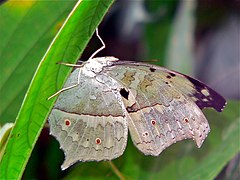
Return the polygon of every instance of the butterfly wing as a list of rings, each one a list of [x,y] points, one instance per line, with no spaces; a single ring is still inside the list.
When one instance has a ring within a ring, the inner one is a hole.
[[[127,128],[127,121],[121,103],[119,100],[119,94],[113,89],[98,81],[94,78],[90,78],[82,75],[80,81],[80,85],[76,87],[63,92],[59,96],[53,109],[49,116],[50,132],[60,142],[60,148],[65,152],[65,160],[62,166],[62,169],[66,169],[71,165],[78,161],[93,161],[110,160],[122,155],[126,146],[128,129]],[[68,79],[64,87],[70,86],[76,83],[78,70],[75,70]],[[115,87],[114,83],[111,87]]]
[[[194,139],[198,147],[200,147],[210,130],[209,125],[205,117],[200,108],[209,107],[213,107],[218,110],[222,109],[224,99],[208,87],[198,81],[175,72],[152,65],[129,62],[122,62],[120,61],[114,65],[105,69],[102,73],[104,73],[123,84],[124,88],[120,92],[128,113],[128,124],[131,136],[134,143],[138,149],[147,155],[159,155],[165,148],[178,141],[189,138]],[[214,101],[219,98],[221,103],[220,105]],[[201,97],[207,98],[205,100],[201,98]],[[201,102],[200,105],[196,102]]]
[[[226,104],[226,100],[219,94],[205,84],[198,80],[186,75],[159,66],[143,63],[139,63],[131,61],[117,61],[111,68],[120,68],[120,69],[127,64],[130,68],[136,68],[138,72],[139,71],[143,71],[147,73],[153,74],[154,76],[155,77],[162,80],[162,82],[168,84],[169,86],[173,86],[184,94],[192,99],[199,107],[201,109],[212,107],[213,108],[217,111],[220,112],[222,111]]]

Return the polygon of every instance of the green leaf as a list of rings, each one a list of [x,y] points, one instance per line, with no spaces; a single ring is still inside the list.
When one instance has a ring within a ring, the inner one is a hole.
[[[71,69],[56,64],[56,62],[63,61],[67,61],[70,63],[75,63],[80,56],[95,30],[110,6],[113,2],[113,0],[95,1],[82,0],[77,2],[77,3],[60,30],[52,42],[47,51],[44,55],[36,71],[17,117],[15,125],[11,133],[1,162],[0,163],[0,179],[20,179],[25,168],[27,162],[47,117],[54,103],[53,100],[47,102],[47,98],[52,94],[61,88],[71,70]],[[18,28],[22,28],[27,31],[22,31],[21,35],[28,39],[34,38],[30,34],[25,34],[29,29],[41,31],[41,26],[36,28],[38,22],[35,23],[35,26],[27,23],[31,18],[34,20],[38,13],[42,10],[44,6],[50,6],[54,7],[54,2],[42,2],[26,1],[25,6],[19,4],[19,13],[25,13],[19,21],[10,35],[4,40],[5,44],[1,44],[1,49],[4,49],[10,43],[11,35],[17,32]],[[9,55],[8,62],[9,68],[6,68],[6,72],[8,76],[1,78],[0,82],[4,85],[17,67],[16,59],[14,59],[13,53]],[[7,4],[0,10],[6,11],[5,16],[7,15],[7,11],[13,11],[15,7]],[[43,22],[48,22],[50,11],[45,11]],[[38,41],[42,37],[38,37],[30,46],[28,43],[29,49],[34,48]],[[23,59],[28,56],[36,58],[30,54],[24,55],[24,53],[20,56]],[[21,48],[25,49],[25,44],[19,41]],[[32,12],[36,16],[29,16]],[[30,8],[25,12],[25,8]],[[55,6],[56,7],[52,11],[59,8]],[[24,66],[28,66],[27,62]],[[13,63],[15,67],[12,66]]]
[[[36,69],[41,59],[64,20],[73,7],[75,3],[74,1],[54,2],[49,3],[45,2],[27,1],[11,1],[3,4],[0,8],[0,58],[0,114],[0,124],[4,124],[6,122],[14,122],[25,94]]]

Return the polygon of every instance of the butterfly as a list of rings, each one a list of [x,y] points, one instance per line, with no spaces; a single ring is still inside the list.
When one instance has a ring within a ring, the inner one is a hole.
[[[122,155],[126,147],[129,131],[134,144],[140,151],[146,155],[158,156],[162,151],[174,143],[186,139],[193,139],[199,148],[207,136],[210,130],[208,122],[201,109],[211,107],[220,112],[225,106],[226,102],[224,98],[205,84],[195,79],[183,74],[154,65],[130,61],[121,61],[114,57],[100,57],[98,58],[92,58],[80,65],[71,73],[64,86],[49,116],[50,132],[60,142],[60,148],[64,151],[65,159],[61,167],[63,170],[79,161],[93,161],[112,160]]]

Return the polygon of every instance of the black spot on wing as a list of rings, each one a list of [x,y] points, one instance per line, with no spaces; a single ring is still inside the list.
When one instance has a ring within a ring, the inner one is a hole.
[[[222,96],[206,85],[199,81],[193,78],[186,76],[187,79],[194,85],[196,90],[195,94],[193,94],[198,100],[197,99],[196,104],[200,107],[198,108],[204,109],[202,108],[212,107],[219,112],[221,112],[225,106],[226,105],[226,101]],[[202,93],[202,92],[202,90],[208,90],[206,91],[210,94],[207,96]]]
[[[121,96],[125,98],[127,101],[128,99],[129,93],[130,92],[125,89],[126,88],[121,88],[120,91]]]
[[[170,76],[175,77],[177,75],[171,72],[169,72],[169,74]]]
[[[152,72],[155,72],[157,70],[155,68],[151,67],[148,69]]]

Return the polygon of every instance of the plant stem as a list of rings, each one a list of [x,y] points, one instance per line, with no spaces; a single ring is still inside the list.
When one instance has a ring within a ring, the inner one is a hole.
[[[115,165],[112,161],[108,161],[108,162],[114,173],[118,176],[120,180],[125,180],[125,178]]]

